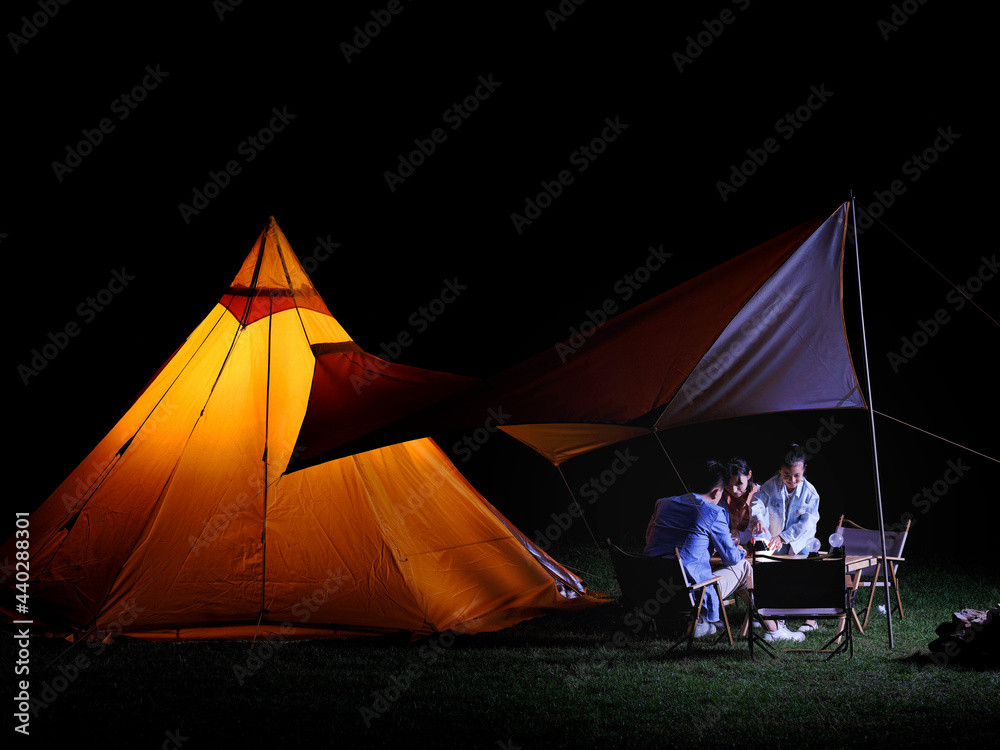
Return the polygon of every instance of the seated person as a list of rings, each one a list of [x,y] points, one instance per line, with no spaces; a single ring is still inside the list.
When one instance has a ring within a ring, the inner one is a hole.
[[[805,457],[801,448],[794,444],[788,448],[777,473],[763,484],[751,503],[751,511],[753,516],[752,529],[767,541],[770,550],[779,554],[801,554],[809,540],[815,536],[819,515],[819,495],[815,488],[805,477]]]
[[[751,526],[754,533],[767,540],[769,550],[778,554],[804,554],[806,544],[815,536],[819,517],[819,496],[815,486],[805,478],[805,455],[800,446],[793,444],[786,451],[777,474],[765,482],[750,505],[753,518]],[[804,633],[818,628],[816,620],[808,620],[798,629]]]
[[[691,494],[658,499],[647,529],[645,555],[673,554],[676,547],[689,578],[694,582],[703,581],[715,575],[721,576],[720,587],[724,598],[735,592],[752,587],[752,573],[745,549],[734,544],[724,512],[718,507],[728,477],[726,468],[715,461],[708,461],[690,479]],[[714,587],[706,588],[703,609],[695,626],[695,638],[714,633],[720,618],[720,603]],[[768,632],[764,637],[769,640],[802,640],[806,636],[778,628],[776,622],[765,622]],[[710,547],[716,549],[722,564],[713,571],[709,553]]]
[[[752,482],[752,472],[743,458],[732,457],[727,464],[729,478],[724,488],[724,495],[718,506],[725,512],[734,542],[739,545],[748,545],[751,540],[752,530],[752,519],[751,508],[755,494],[761,490],[761,486]]]

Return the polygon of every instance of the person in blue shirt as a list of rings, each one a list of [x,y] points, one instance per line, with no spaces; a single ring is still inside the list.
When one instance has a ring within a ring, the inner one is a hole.
[[[688,480],[691,493],[659,499],[647,528],[645,554],[650,555],[674,554],[676,548],[691,582],[703,581],[715,575],[721,576],[720,585],[723,598],[752,587],[752,573],[745,548],[735,544],[730,532],[727,513],[719,507],[729,475],[728,469],[716,461],[708,461]],[[714,587],[708,587],[694,634],[698,638],[714,632],[720,620],[720,603]],[[766,640],[801,640],[805,635],[790,633],[773,622],[766,622]],[[715,549],[721,563],[713,569],[709,549]]]

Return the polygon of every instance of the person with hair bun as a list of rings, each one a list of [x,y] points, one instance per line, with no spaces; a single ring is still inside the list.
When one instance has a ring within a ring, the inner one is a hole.
[[[756,493],[760,491],[760,486],[752,481],[752,471],[745,460],[739,457],[733,457],[727,463],[728,480],[724,488],[724,495],[718,506],[726,512],[731,533],[735,543],[745,545],[749,543],[751,537],[753,516],[751,512],[752,502]]]

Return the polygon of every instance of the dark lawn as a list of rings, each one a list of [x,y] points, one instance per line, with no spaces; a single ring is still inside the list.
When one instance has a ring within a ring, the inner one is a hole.
[[[500,632],[467,637],[442,636],[411,644],[396,639],[274,642],[223,642],[79,644],[48,668],[43,666],[67,648],[63,641],[33,638],[31,690],[39,714],[31,721],[32,746],[66,740],[138,748],[229,747],[275,743],[281,746],[359,747],[536,748],[710,746],[727,747],[758,743],[771,747],[936,746],[995,741],[1000,723],[1000,672],[936,664],[927,655],[935,628],[962,607],[986,609],[1000,600],[996,575],[959,572],[944,561],[907,562],[901,571],[906,620],[894,622],[895,649],[888,650],[885,617],[876,618],[855,642],[855,657],[823,662],[799,653],[776,662],[760,652],[752,663],[744,640],[733,646],[698,641],[690,658],[658,641],[630,636],[623,647],[605,645],[621,623],[616,603],[580,613],[543,617]],[[592,590],[617,591],[595,550],[564,549],[556,558],[586,571]],[[803,644],[817,646],[833,631],[828,623]],[[4,664],[14,663],[13,638],[3,634]]]

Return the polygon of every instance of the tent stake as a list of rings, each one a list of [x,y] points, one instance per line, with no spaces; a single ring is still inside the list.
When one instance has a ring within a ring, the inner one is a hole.
[[[883,518],[875,424],[875,413],[872,395],[863,308],[860,265],[855,200],[852,189],[850,194],[851,202],[851,215],[854,237],[858,291],[858,299],[861,328],[862,344],[865,366],[865,375],[871,435],[878,528],[880,536],[883,565],[886,612],[890,650],[894,647],[892,620],[892,611],[889,588],[889,576],[884,524]]]

